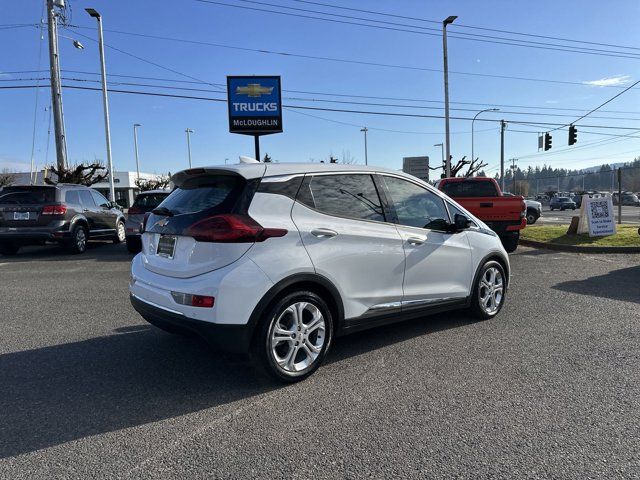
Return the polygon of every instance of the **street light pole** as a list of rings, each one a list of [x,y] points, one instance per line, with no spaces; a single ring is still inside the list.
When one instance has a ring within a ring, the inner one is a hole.
[[[444,165],[444,144],[442,143],[438,143],[440,144],[434,144],[434,147],[440,146],[441,147],[442,155],[442,160]]]
[[[445,105],[445,129],[446,157],[445,162],[446,178],[450,177],[451,173],[451,165],[450,142],[449,119],[449,103],[448,80],[448,61],[447,46],[446,27],[457,19],[457,16],[448,16],[443,22],[443,50],[444,72],[444,83]]]
[[[137,123],[133,125],[134,140],[135,158],[136,162],[137,180],[140,181],[140,176],[139,159],[138,150],[137,131],[137,127],[139,127],[143,125]]]
[[[368,165],[368,157],[367,140],[367,136],[368,128],[366,127],[364,127],[359,131],[364,132],[364,143],[365,161],[365,165]]]
[[[195,132],[195,131],[189,128],[188,127],[185,131],[187,137],[188,155],[189,168],[193,167],[192,166],[191,153],[190,138],[190,134]]]
[[[472,151],[471,160],[473,161],[475,160],[474,149],[474,123],[476,119],[481,113],[488,112],[495,112],[500,110],[497,108],[491,108],[489,109],[485,109],[478,112],[473,118],[471,126],[472,143],[471,148],[472,146]]]
[[[105,58],[104,52],[103,31],[101,15],[94,8],[86,8],[86,10],[89,15],[97,20],[98,30],[98,37],[101,67],[102,88],[105,126],[105,131],[109,177],[110,201],[115,202],[114,172],[113,168],[111,148],[110,127],[108,101]]]

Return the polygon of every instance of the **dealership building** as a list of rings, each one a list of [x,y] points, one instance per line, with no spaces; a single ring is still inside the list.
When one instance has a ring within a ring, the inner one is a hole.
[[[137,176],[137,172],[133,171],[115,171],[114,176],[115,200],[122,208],[128,208],[132,205],[139,190],[135,183]],[[31,175],[28,171],[14,174],[15,178],[14,185],[29,185]],[[109,181],[93,184],[91,187],[97,190],[108,198],[109,194]],[[56,175],[43,170],[36,173],[36,179],[35,184],[39,185],[43,185],[45,175],[50,178]],[[150,180],[157,179],[160,175],[140,172],[140,180]]]

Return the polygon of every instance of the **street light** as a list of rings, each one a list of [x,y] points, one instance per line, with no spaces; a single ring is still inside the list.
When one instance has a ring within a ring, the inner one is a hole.
[[[102,87],[105,127],[105,132],[107,152],[110,190],[110,200],[115,203],[115,198],[114,175],[111,150],[109,114],[107,88],[105,58],[104,51],[103,32],[101,15],[94,8],[86,8],[87,13],[92,17],[96,19],[98,27],[98,38],[101,66]]]
[[[138,183],[140,180],[139,157],[138,152],[137,129],[137,127],[141,127],[143,125],[136,123],[133,125],[134,143],[135,155],[136,165],[137,177]]]
[[[449,104],[448,81],[448,65],[447,44],[446,29],[447,25],[451,24],[459,17],[455,16],[448,16],[443,22],[443,50],[444,72],[444,82],[445,104],[445,125],[446,159],[445,163],[446,177],[450,177],[451,172],[450,153],[450,143],[449,120]]]
[[[189,168],[193,167],[192,166],[191,155],[190,136],[191,133],[194,133],[194,130],[187,128],[185,131],[187,137],[188,155]]]
[[[368,129],[367,127],[363,127],[360,131],[365,133],[364,134],[365,160],[365,165],[368,165],[368,161],[367,142],[367,135]]]
[[[500,110],[497,108],[491,108],[489,109],[485,109],[478,112],[473,118],[471,127],[472,141],[472,151],[471,160],[473,161],[475,160],[474,151],[474,123],[476,119],[481,113],[486,112],[496,112]]]
[[[444,154],[444,144],[442,143],[437,143],[439,144],[434,144],[434,147],[440,146],[442,151],[442,157],[443,165],[445,161]]]

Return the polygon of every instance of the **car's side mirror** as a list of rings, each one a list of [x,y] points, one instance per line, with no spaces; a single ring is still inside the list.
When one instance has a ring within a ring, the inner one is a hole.
[[[471,220],[465,215],[461,214],[455,214],[454,219],[454,226],[456,231],[462,231],[470,227],[472,224]]]

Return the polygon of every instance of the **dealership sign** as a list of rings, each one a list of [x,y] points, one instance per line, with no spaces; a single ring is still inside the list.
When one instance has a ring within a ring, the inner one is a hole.
[[[262,135],[282,132],[282,114],[280,76],[227,76],[227,85],[229,121],[229,132],[251,135]]]

